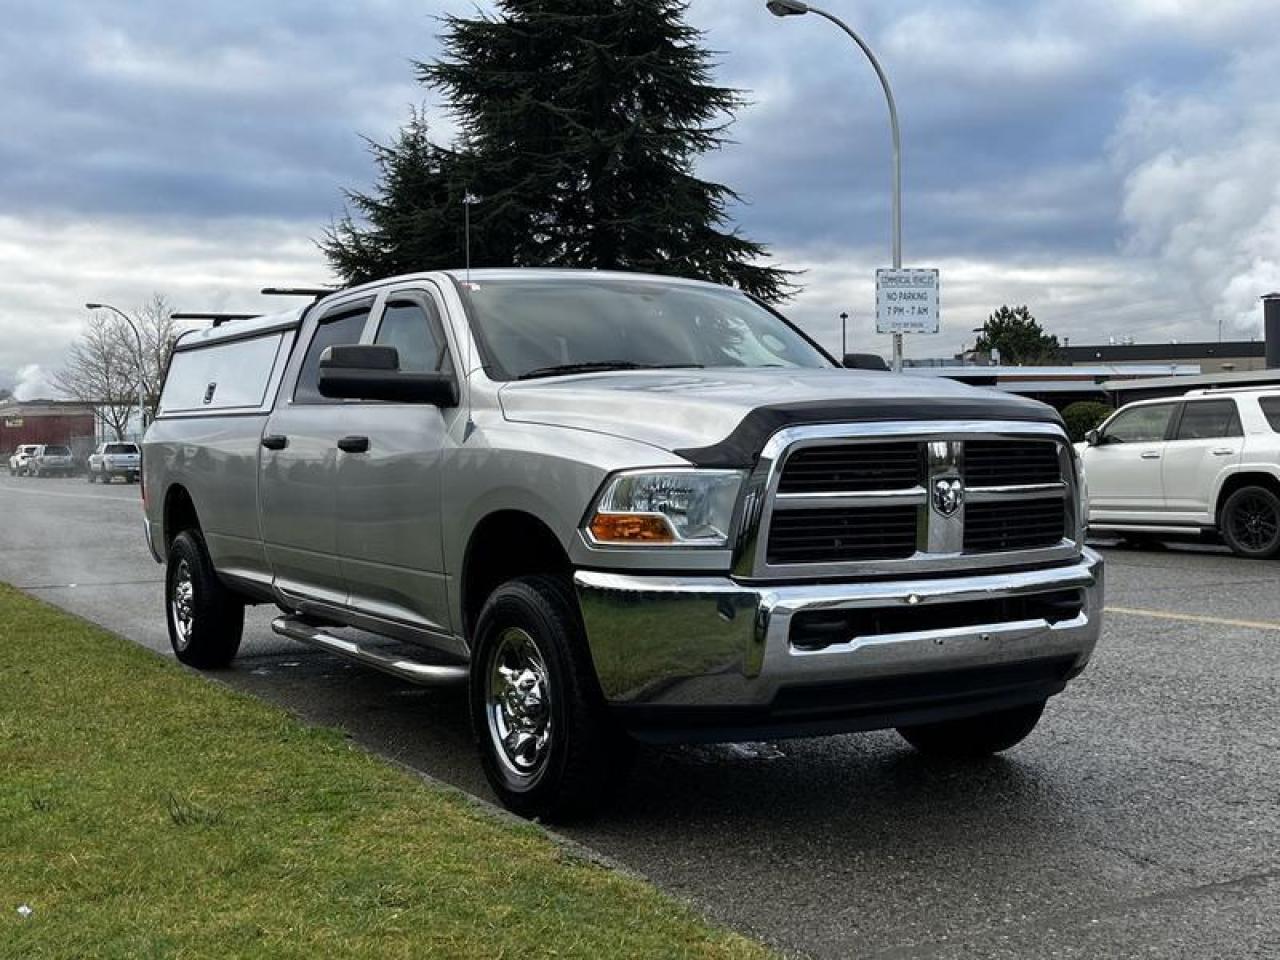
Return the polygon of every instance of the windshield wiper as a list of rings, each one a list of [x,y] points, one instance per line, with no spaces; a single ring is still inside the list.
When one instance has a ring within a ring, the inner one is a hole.
[[[516,379],[523,380],[578,373],[635,370],[701,369],[704,365],[693,363],[667,364],[648,364],[625,361],[597,361],[563,364],[537,368],[520,375]]]

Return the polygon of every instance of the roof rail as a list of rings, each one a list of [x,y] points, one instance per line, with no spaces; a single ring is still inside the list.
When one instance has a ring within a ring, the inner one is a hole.
[[[211,321],[214,328],[229,322],[254,319],[262,314],[243,314],[208,312],[178,312],[171,315],[172,320],[187,321]]]
[[[261,290],[261,295],[311,297],[318,300],[336,292],[341,288],[325,287],[268,287]]]
[[[1280,382],[1272,384],[1259,384],[1247,386],[1225,386],[1217,387],[1213,386],[1195,389],[1187,392],[1184,396],[1201,396],[1231,393],[1250,393],[1280,390]]]

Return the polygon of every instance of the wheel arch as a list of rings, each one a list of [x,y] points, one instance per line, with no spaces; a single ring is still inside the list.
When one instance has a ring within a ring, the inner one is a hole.
[[[1239,489],[1249,486],[1261,486],[1280,496],[1280,477],[1268,472],[1256,469],[1246,469],[1227,475],[1220,486],[1214,504],[1213,516],[1215,525],[1221,528],[1222,520],[1222,511],[1229,497]]]
[[[568,553],[549,525],[532,513],[516,509],[500,509],[485,515],[474,527],[466,545],[461,575],[460,604],[463,635],[469,640],[484,602],[497,586],[514,577],[539,574],[564,575],[571,573],[572,566]]]
[[[162,517],[162,541],[167,552],[177,534],[186,529],[202,530],[193,499],[185,486],[175,482],[168,487],[164,497]]]

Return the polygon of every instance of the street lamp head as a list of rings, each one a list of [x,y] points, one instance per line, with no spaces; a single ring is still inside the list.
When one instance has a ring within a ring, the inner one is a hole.
[[[808,5],[798,0],[768,0],[767,9],[776,16],[783,17],[807,14],[810,10]]]
[[[103,304],[90,302],[84,304],[85,308],[89,310],[95,310],[103,308]]]

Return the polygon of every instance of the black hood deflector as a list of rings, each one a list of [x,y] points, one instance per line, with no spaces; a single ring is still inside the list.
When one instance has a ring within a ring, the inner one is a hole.
[[[674,450],[677,455],[700,467],[733,469],[753,468],[770,437],[779,430],[790,426],[835,423],[925,420],[1002,420],[1062,424],[1060,414],[1047,404],[1009,395],[969,400],[955,397],[854,399],[833,402],[826,400],[764,406],[750,412],[726,438],[710,446]]]

